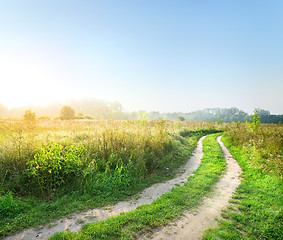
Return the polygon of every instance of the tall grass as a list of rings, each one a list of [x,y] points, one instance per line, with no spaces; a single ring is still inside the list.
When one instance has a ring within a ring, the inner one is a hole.
[[[257,164],[261,171],[270,172],[278,174],[282,179],[283,175],[283,126],[279,124],[260,124],[256,132],[251,129],[248,124],[240,123],[228,125],[225,130],[225,134],[227,141],[231,143],[231,145],[246,149],[249,153],[252,159],[253,163]]]
[[[0,127],[0,237],[21,229],[42,224],[69,214],[73,211],[79,211],[116,202],[136,193],[150,184],[172,177],[176,168],[185,162],[196,146],[197,139],[205,133],[200,129],[211,129],[215,131],[220,127],[216,124],[173,122],[163,120],[155,121],[146,121],[141,124],[137,121],[78,121],[40,120],[33,122],[18,120],[1,120]],[[181,135],[185,132],[194,133],[185,138]],[[13,208],[21,211],[12,211]]]
[[[176,148],[175,140],[178,131],[187,126],[181,124],[177,125],[163,120],[147,122],[142,125],[135,121],[41,121],[31,125],[25,121],[13,121],[11,122],[2,120],[0,130],[0,190],[9,190],[24,195],[32,193],[50,198],[59,187],[61,188],[69,183],[74,184],[70,179],[77,178],[88,180],[93,177],[92,175],[107,172],[111,174],[121,166],[142,178],[162,167],[166,164],[166,156]],[[51,179],[55,179],[55,183],[48,187],[42,188],[50,183]],[[67,174],[66,172],[70,173],[68,181],[65,179]],[[194,130],[198,128],[192,124]],[[79,156],[79,160],[75,155]]]
[[[117,163],[122,164],[125,168],[129,165],[134,166],[136,172],[142,177],[162,165],[162,159],[173,149],[173,138],[166,133],[166,122],[158,122],[150,123],[145,126],[140,126],[134,122],[74,122],[51,122],[48,125],[44,122],[37,126],[30,127],[26,122],[17,121],[5,123],[1,126],[0,168],[1,184],[0,186],[2,190],[9,189],[24,195],[28,192],[42,195],[47,194],[50,198],[51,191],[41,187],[55,178],[57,183],[50,187],[56,190],[56,185],[62,187],[64,182],[70,182],[64,180],[64,175],[66,171],[78,173],[73,176],[79,177],[79,175],[86,176],[91,172],[114,172],[117,167]],[[79,154],[76,149],[81,149]],[[79,159],[75,158],[79,155]]]
[[[204,149],[204,156],[201,165],[196,171],[194,175],[189,177],[188,182],[186,182],[184,186],[175,187],[171,192],[166,193],[149,205],[144,205],[131,212],[125,213],[115,217],[109,218],[106,220],[84,225],[81,231],[77,234],[68,232],[62,233],[57,233],[50,238],[51,240],[68,239],[80,240],[91,239],[140,239],[141,234],[146,234],[150,236],[154,229],[170,223],[170,221],[178,219],[183,213],[185,211],[197,206],[202,200],[203,196],[207,195],[225,168],[226,163],[224,159],[222,150],[216,140],[216,135],[210,135],[203,141]]]

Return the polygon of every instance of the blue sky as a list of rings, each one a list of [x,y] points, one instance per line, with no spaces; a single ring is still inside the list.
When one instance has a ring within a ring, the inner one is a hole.
[[[185,112],[212,107],[237,107],[250,113],[256,108],[266,109],[275,114],[283,114],[283,5],[283,1],[239,0],[192,1],[188,0],[102,0],[98,1],[42,0],[0,0],[0,102],[10,107],[32,104],[39,104],[54,100],[62,101],[72,98],[94,98],[120,102],[126,110],[140,110],[169,112],[180,111]]]

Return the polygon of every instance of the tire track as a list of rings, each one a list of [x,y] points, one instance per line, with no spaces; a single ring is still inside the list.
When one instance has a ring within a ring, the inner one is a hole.
[[[111,207],[107,208],[102,208],[94,209],[81,213],[73,215],[71,218],[64,218],[57,221],[39,229],[27,229],[22,232],[12,236],[6,237],[5,240],[20,240],[43,239],[47,239],[57,232],[69,231],[74,232],[78,232],[81,228],[83,224],[88,223],[104,220],[112,216],[116,216],[123,212],[127,212],[135,210],[138,207],[142,205],[151,203],[165,193],[171,191],[175,185],[184,185],[190,175],[192,175],[199,166],[201,162],[201,158],[203,157],[203,151],[202,142],[205,136],[199,139],[197,146],[193,154],[185,165],[178,170],[179,176],[164,183],[159,183],[155,184],[141,192],[138,196],[133,198],[133,200],[120,202]]]
[[[220,140],[221,137],[218,137],[217,140],[221,147],[227,164],[226,172],[220,181],[216,183],[216,188],[212,197],[205,198],[202,205],[198,208],[196,212],[192,213],[189,212],[185,213],[183,217],[170,225],[163,228],[155,231],[150,238],[145,237],[142,239],[163,240],[196,240],[201,239],[203,233],[208,227],[212,227],[216,226],[215,218],[220,216],[222,209],[226,208],[229,204],[229,200],[232,196],[236,189],[241,183],[240,176],[242,171],[236,160],[232,156],[229,151]]]

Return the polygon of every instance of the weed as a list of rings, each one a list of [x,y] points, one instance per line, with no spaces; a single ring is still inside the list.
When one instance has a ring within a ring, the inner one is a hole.
[[[204,141],[204,156],[201,165],[193,176],[189,178],[187,183],[183,186],[177,187],[170,192],[163,195],[150,205],[144,205],[135,210],[135,211],[122,214],[116,217],[112,217],[104,221],[84,225],[82,229],[78,234],[62,233],[57,233],[51,238],[52,240],[61,239],[130,239],[137,238],[141,234],[151,235],[153,228],[159,227],[167,224],[171,221],[181,216],[184,211],[192,208],[198,205],[203,196],[208,193],[225,168],[225,163],[222,151],[215,139],[215,135],[207,137]]]
[[[78,146],[73,146],[73,145],[66,147],[55,143],[51,143],[48,147],[39,149],[39,152],[35,154],[33,159],[27,162],[27,167],[26,172],[28,177],[28,181],[27,186],[34,191],[40,190],[42,195],[46,194],[50,197],[55,190],[60,187],[64,184],[72,182],[72,179],[79,176],[81,172],[81,167],[83,164],[80,158],[81,158],[85,151],[84,147]]]
[[[173,178],[175,169],[185,162],[196,146],[197,139],[205,133],[198,132],[186,138],[179,135],[178,131],[182,129],[199,130],[200,128],[217,127],[210,124],[181,122],[176,128],[175,123],[163,120],[153,121],[147,121],[142,126],[136,121],[66,121],[37,119],[36,124],[32,129],[25,120],[7,121],[1,119],[0,130],[0,188],[1,198],[6,207],[0,219],[0,238],[25,228],[40,226],[77,211],[81,211],[96,207],[111,205],[118,201],[127,199],[151,184]]]

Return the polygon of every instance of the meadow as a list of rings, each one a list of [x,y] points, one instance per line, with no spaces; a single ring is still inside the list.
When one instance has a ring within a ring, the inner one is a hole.
[[[69,214],[91,208],[109,205],[121,200],[127,199],[153,183],[163,181],[174,176],[173,170],[184,164],[196,146],[197,140],[203,135],[220,130],[218,124],[195,122],[172,122],[163,120],[149,121],[142,119],[138,121],[107,121],[73,120],[66,121],[54,120],[0,120],[0,216],[0,238],[29,227],[37,227]]]
[[[208,229],[205,233],[203,239],[283,239],[283,148],[283,125],[261,124],[255,118],[252,124],[244,124],[240,123],[227,125],[222,140],[229,149],[234,158],[237,160],[243,171],[242,178],[242,182],[231,200],[231,206],[222,211],[222,219],[217,220],[219,225],[217,228]]]
[[[108,121],[74,120],[66,121],[41,119],[35,121],[13,120],[0,120],[0,238],[30,227],[38,227],[70,214],[92,208],[111,205],[119,201],[128,199],[155,182],[161,182],[174,177],[176,169],[187,161],[195,148],[197,141],[201,136],[217,132],[223,131],[223,141],[242,168],[242,182],[231,200],[231,206],[222,211],[222,218],[218,220],[218,227],[206,230],[203,239],[282,239],[283,173],[282,157],[283,153],[283,124],[261,124],[257,118],[250,123],[217,123],[170,121],[161,120],[149,121],[142,119],[138,121]],[[201,204],[202,200],[213,188],[214,184],[225,170],[222,153],[215,139],[218,134],[207,137],[204,142],[204,156],[200,167],[184,186],[177,187],[151,204],[141,207],[134,211],[100,222],[86,225],[79,234],[63,233],[54,235],[53,239],[137,239],[143,234],[150,235],[153,230],[179,218],[185,211]]]
[[[283,200],[282,167],[283,145],[283,125],[262,125],[255,121],[251,124],[235,123],[224,125],[223,141],[240,165],[243,171],[242,176],[242,182],[230,201],[231,205],[222,211],[221,219],[218,219],[218,227],[207,229],[203,235],[202,239],[283,239],[283,216],[282,212]],[[132,212],[108,219],[104,221],[85,225],[77,235],[69,232],[55,234],[51,240],[64,239],[139,239],[145,234],[150,238],[154,229],[164,226],[179,218],[184,212],[201,204],[203,197],[209,193],[225,168],[223,156],[215,139],[215,135],[211,135],[203,141],[204,149],[204,156],[200,167],[184,186],[176,187],[169,193],[165,194],[150,205],[146,205]]]
[[[218,180],[225,169],[225,162],[222,150],[216,140],[216,137],[221,134],[213,134],[205,138],[203,142],[204,154],[200,167],[196,170],[195,174],[189,177],[188,181],[182,186],[177,186],[170,192],[166,193],[151,204],[142,205],[134,211],[125,213],[115,217],[108,218],[107,220],[84,225],[81,231],[77,234],[68,232],[62,233],[57,233],[53,235],[52,240],[67,239],[77,240],[88,239],[116,239],[139,239],[145,235],[150,239],[154,229],[167,225],[181,216],[184,211],[194,208],[201,204],[204,196],[208,196],[209,192],[213,189],[214,183]]]

